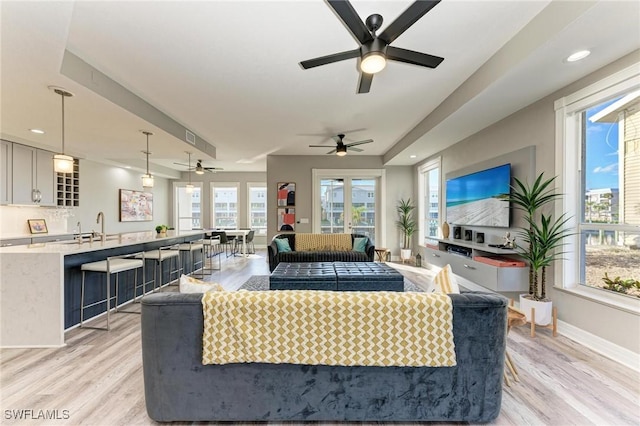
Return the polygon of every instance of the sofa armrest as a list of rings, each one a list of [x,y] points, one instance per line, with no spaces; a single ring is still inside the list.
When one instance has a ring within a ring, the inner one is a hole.
[[[365,251],[369,260],[373,262],[374,260],[375,252],[375,248],[374,244],[372,244],[370,239],[368,239],[365,247]]]
[[[278,249],[277,244],[273,241],[267,246],[268,252],[268,256],[269,266],[270,272],[273,272],[279,262],[278,259]]]

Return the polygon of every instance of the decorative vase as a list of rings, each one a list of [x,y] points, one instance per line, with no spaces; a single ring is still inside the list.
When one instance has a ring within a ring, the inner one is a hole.
[[[535,309],[535,324],[545,326],[552,323],[552,301],[537,301],[530,298],[528,294],[521,294],[519,299],[520,303],[520,310],[524,312],[527,322],[531,323],[532,315],[532,308]]]
[[[449,238],[449,234],[450,230],[448,223],[446,221],[442,223],[442,234],[445,239]]]

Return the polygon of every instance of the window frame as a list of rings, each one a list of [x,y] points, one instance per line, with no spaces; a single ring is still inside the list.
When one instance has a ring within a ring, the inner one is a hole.
[[[264,227],[259,227],[255,228],[255,230],[261,229],[260,230],[264,229],[263,233],[256,232],[255,235],[267,235],[268,223],[268,219],[267,192],[268,188],[266,182],[246,182],[246,197],[247,207],[246,211],[247,215],[246,219],[247,221],[247,227],[254,229],[251,221],[252,215],[251,188],[264,188],[265,194],[264,201],[264,205],[265,223]]]
[[[210,198],[211,196],[210,205],[210,222],[213,228],[226,229],[237,229],[240,225],[240,215],[241,211],[240,206],[240,182],[232,182],[216,181],[214,182],[210,182]],[[218,188],[223,188],[225,187],[235,187],[237,196],[235,202],[236,208],[235,227],[227,226],[221,227],[217,226],[215,219],[216,208],[215,189]]]
[[[430,195],[429,190],[429,185],[427,185],[428,173],[435,169],[438,169],[438,222],[442,223],[443,213],[442,203],[443,199],[442,158],[443,157],[439,156],[424,163],[417,168],[418,178],[418,226],[418,232],[419,246],[426,247],[426,239],[431,238],[427,236],[426,228],[424,228],[425,216],[429,214],[430,210],[425,208],[424,201],[426,196]],[[442,238],[440,227],[438,227],[437,238]],[[430,199],[428,204],[431,204]]]
[[[607,100],[640,88],[640,70],[637,63],[578,91],[559,99],[554,103],[555,115],[555,173],[558,186],[563,196],[556,201],[554,213],[556,217],[564,213],[571,217],[567,225],[575,234],[566,239],[567,245],[563,248],[565,262],[555,262],[554,275],[554,288],[596,301],[632,313],[640,314],[640,301],[628,297],[581,284],[581,249],[580,232],[584,229],[612,229],[640,234],[640,226],[620,224],[583,224],[582,219],[582,210],[584,202],[582,183],[583,168],[582,161],[582,112]]]
[[[178,189],[182,188],[185,189],[189,182],[181,182],[173,182],[173,226],[176,230],[180,230],[179,225],[181,217],[178,216],[179,212],[177,193]],[[195,189],[200,189],[200,219],[201,229],[203,226],[203,207],[202,203],[203,197],[203,182],[191,182]],[[193,216],[190,217],[193,219]]]

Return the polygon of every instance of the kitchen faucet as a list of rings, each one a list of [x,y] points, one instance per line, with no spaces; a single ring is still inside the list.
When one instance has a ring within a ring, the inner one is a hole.
[[[105,242],[106,238],[105,229],[104,218],[104,214],[103,212],[99,212],[97,216],[97,218],[96,223],[100,223],[101,225],[101,241],[104,242]]]
[[[79,221],[77,222],[78,236],[78,240],[79,244],[82,244],[82,235],[81,222]]]

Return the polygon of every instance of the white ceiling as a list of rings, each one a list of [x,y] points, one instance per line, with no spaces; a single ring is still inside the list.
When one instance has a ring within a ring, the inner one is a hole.
[[[331,135],[347,132],[346,141],[374,139],[360,155],[385,155],[386,164],[409,165],[467,136],[575,80],[640,47],[640,1],[613,2],[485,1],[442,1],[392,44],[446,58],[436,70],[394,62],[374,77],[370,94],[356,94],[358,75],[355,59],[302,71],[299,61],[355,48],[356,42],[324,1],[275,1],[1,2],[1,131],[4,138],[56,150],[60,150],[60,98],[46,86],[62,86],[76,94],[66,102],[66,152],[80,157],[140,168],[144,163],[145,140],[140,129],[151,129],[152,172],[171,176],[174,161],[186,163],[187,150],[194,152],[193,158],[204,158],[204,165],[220,167],[233,171],[266,170],[266,155],[324,155],[332,146]],[[60,69],[66,49],[217,147],[216,160],[61,74]],[[362,19],[372,13],[382,13],[386,26],[412,2],[410,1],[352,1]],[[586,46],[594,53],[581,63],[567,64],[562,60],[569,54]],[[36,127],[47,132],[38,137],[27,130]],[[327,144],[327,149],[307,147],[311,144]]]

